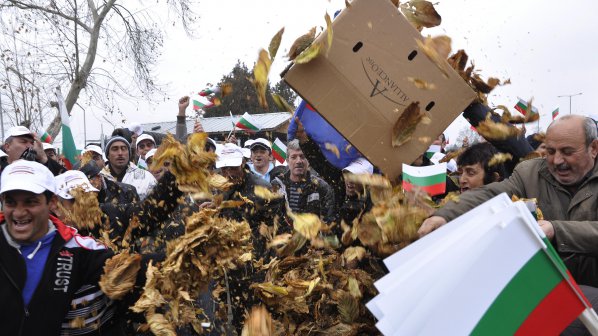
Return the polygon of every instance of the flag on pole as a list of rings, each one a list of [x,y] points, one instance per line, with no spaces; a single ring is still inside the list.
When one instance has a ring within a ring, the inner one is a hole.
[[[219,86],[214,86],[212,87],[208,87],[202,90],[198,93],[201,96],[208,96],[212,94],[215,94],[220,93],[221,90]]]
[[[202,109],[206,109],[215,106],[214,102],[210,101],[206,99],[205,100],[193,99],[193,109],[196,111]]]
[[[62,125],[61,124],[62,138],[62,154],[63,158],[66,168],[70,170],[76,161],[77,152],[72,132],[70,126],[70,118],[66,107],[65,102],[59,89],[57,89],[55,93],[57,98],[58,106],[60,112]]]
[[[51,136],[46,132],[44,132],[40,137],[40,141],[42,142],[51,144],[53,140]]]
[[[515,109],[521,113],[525,116],[526,116],[528,108],[528,103],[524,100],[518,97],[518,102],[515,106]],[[537,114],[538,112],[537,108],[534,106],[532,106],[532,110],[531,110],[533,114]]]
[[[402,335],[437,335],[441,334],[462,335],[485,335],[489,334],[520,335],[557,335],[579,316],[588,313],[596,315],[525,205],[521,202],[511,202],[508,196],[503,193],[442,227],[391,256],[384,261],[391,273],[374,283],[380,294],[366,305],[379,321],[376,325],[383,334]]]
[[[434,165],[421,167],[412,166],[404,164],[402,166],[402,186],[404,190],[411,191],[415,186],[427,192],[431,196],[443,194],[446,192],[446,178],[447,164],[444,163]]]
[[[276,138],[272,145],[273,153],[274,158],[279,162],[283,164],[287,157],[287,148],[285,144],[278,138]]]
[[[556,108],[552,113],[552,120],[556,119],[559,114],[559,108]]]
[[[261,130],[261,127],[257,122],[254,117],[249,114],[248,112],[245,112],[241,118],[238,121],[235,126],[241,129],[251,133],[256,132]]]

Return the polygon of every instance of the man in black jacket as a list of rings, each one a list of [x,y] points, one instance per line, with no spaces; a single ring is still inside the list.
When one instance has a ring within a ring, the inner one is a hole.
[[[2,300],[0,307],[0,323],[4,335],[59,335],[68,310],[77,292],[89,285],[97,285],[105,262],[113,253],[91,238],[78,235],[76,230],[63,224],[59,219],[50,215],[50,209],[56,202],[54,176],[46,167],[36,162],[21,160],[11,164],[3,171],[0,182],[0,195],[5,210],[0,216],[0,296]],[[97,325],[98,331],[114,334],[111,326],[105,325],[104,315],[98,315]]]

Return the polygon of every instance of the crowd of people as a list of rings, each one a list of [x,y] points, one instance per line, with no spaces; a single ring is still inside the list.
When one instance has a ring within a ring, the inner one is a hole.
[[[239,206],[220,208],[213,197],[198,198],[179,188],[176,177],[169,169],[170,161],[157,166],[154,161],[160,153],[161,142],[138,128],[114,134],[105,144],[88,145],[82,152],[81,161],[70,171],[60,164],[56,149],[25,127],[17,125],[8,131],[3,145],[0,188],[2,206],[0,244],[0,285],[2,334],[11,335],[118,335],[143,333],[144,318],[127,310],[137,298],[145,280],[144,270],[148,262],[160,262],[166,258],[168,243],[185,234],[185,218],[203,209],[216,209],[218,217],[250,223],[254,255],[267,259],[275,257],[260,231],[260,224],[276,224],[280,232],[293,232],[293,214],[316,214],[328,230],[327,235],[341,241],[342,225],[350,225],[372,209],[372,199],[368,187],[346,177],[352,175],[372,175],[380,171],[365,158],[359,158],[342,169],[330,164],[297,119],[298,126],[287,142],[286,162],[280,163],[274,159],[271,141],[260,136],[241,144],[233,135],[221,143],[208,138],[202,151],[217,155],[211,171],[225,177],[232,184],[226,191],[218,192],[219,201],[239,201]],[[504,192],[511,196],[536,200],[544,216],[538,223],[558,252],[572,275],[593,303],[598,282],[598,251],[594,239],[598,237],[598,165],[598,139],[596,122],[588,117],[572,115],[557,119],[541,134],[469,144],[459,152],[447,174],[447,193],[460,193],[458,201],[443,202],[444,195],[433,197],[439,208],[419,226],[418,236],[422,237],[494,196]],[[201,297],[192,298],[203,311],[207,333],[239,332],[247,309],[258,300],[245,285],[248,279],[259,276],[257,270],[244,268],[227,279],[229,314],[223,317],[216,313],[217,307],[209,289]],[[117,300],[107,297],[99,284],[107,260],[122,250],[141,255],[142,270],[137,273],[137,284],[124,299]],[[454,154],[446,152],[446,137],[442,134],[431,145],[441,154],[432,159],[423,154],[412,165],[431,165]],[[185,111],[189,104],[189,96],[179,99],[176,138],[183,144],[187,138]],[[472,104],[463,114],[473,126],[486,119],[490,109],[480,104]],[[257,194],[261,186],[280,197],[271,200]],[[577,321],[566,331],[572,334],[587,332]],[[97,209],[87,208],[83,215],[73,215],[82,204],[97,204]],[[496,163],[491,160],[501,153],[509,153],[512,159]],[[193,330],[180,328],[179,335],[194,334]],[[202,125],[197,123],[192,133],[203,133]],[[83,203],[90,196],[98,202]],[[305,253],[305,247],[294,252]]]

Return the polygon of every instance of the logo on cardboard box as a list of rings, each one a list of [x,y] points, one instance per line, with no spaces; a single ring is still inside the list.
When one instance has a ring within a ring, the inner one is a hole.
[[[381,96],[395,104],[405,107],[410,99],[404,91],[399,87],[397,83],[383,67],[375,61],[372,57],[369,56],[364,59],[361,59],[362,64],[365,74],[372,85],[372,90],[370,93],[370,97]]]

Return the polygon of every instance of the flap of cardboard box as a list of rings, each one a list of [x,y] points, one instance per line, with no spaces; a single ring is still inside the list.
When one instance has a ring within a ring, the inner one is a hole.
[[[284,80],[303,98],[308,102],[356,148],[393,180],[400,176],[402,163],[411,164],[475,98],[475,94],[468,84],[447,64],[448,78],[444,75],[432,61],[417,46],[416,39],[423,40],[422,36],[388,0],[354,0],[350,7],[344,9],[333,22],[333,41],[329,50],[307,64],[293,64],[284,76]],[[391,143],[393,126],[406,107],[415,101],[430,114],[431,123],[418,125],[410,141],[398,147],[393,147]],[[431,90],[418,89],[408,77],[424,80],[436,88]],[[317,38],[326,39],[326,31]]]

